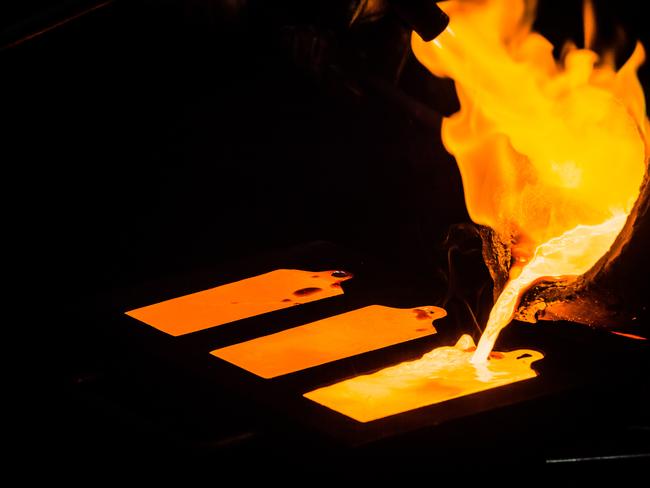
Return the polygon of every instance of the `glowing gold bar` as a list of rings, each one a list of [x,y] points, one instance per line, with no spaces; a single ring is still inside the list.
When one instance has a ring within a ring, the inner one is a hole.
[[[317,272],[288,269],[280,269],[261,275],[129,311],[126,314],[173,336],[177,336],[220,325],[257,315],[342,294],[341,282],[351,278],[351,274],[341,271],[327,271]]]
[[[304,397],[361,422],[367,422],[426,406],[535,377],[535,373],[530,364],[544,357],[541,353],[531,350],[523,350],[501,353],[494,352],[485,364],[476,366],[469,361],[475,348],[470,336],[463,336],[455,346],[436,348],[418,360],[407,362],[366,375],[359,376],[306,393]]]
[[[431,306],[425,306],[412,309],[399,309],[373,305],[294,328],[210,352],[216,356],[264,378],[271,378],[407,341],[436,333],[431,322],[447,315],[443,309]]]

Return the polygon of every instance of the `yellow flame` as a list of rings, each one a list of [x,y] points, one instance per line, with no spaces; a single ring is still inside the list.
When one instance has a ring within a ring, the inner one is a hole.
[[[648,123],[643,92],[635,72],[645,59],[640,42],[624,66],[616,71],[612,56],[601,56],[589,49],[595,38],[595,19],[592,4],[585,3],[585,49],[566,45],[562,61],[554,60],[552,44],[539,33],[531,31],[535,4],[521,0],[491,0],[487,1],[450,1],[439,4],[451,18],[449,28],[433,42],[425,42],[414,32],[411,45],[417,57],[433,74],[454,79],[461,106],[460,111],[443,121],[442,138],[446,148],[456,158],[462,177],[467,208],[472,220],[495,230],[503,241],[511,243],[514,260],[509,282],[495,305],[473,361],[485,361],[499,331],[511,320],[521,293],[539,278],[577,275],[586,272],[612,245],[637,199],[646,168]]]

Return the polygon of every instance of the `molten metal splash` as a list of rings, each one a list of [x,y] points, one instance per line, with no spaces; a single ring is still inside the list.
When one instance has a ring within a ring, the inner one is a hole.
[[[507,283],[491,311],[486,328],[482,335],[472,361],[476,363],[484,362],[493,348],[499,333],[512,319],[522,292],[532,283],[541,277],[568,276],[580,275],[588,271],[602,255],[606,253],[624,225],[626,218],[626,214],[619,214],[599,225],[589,226],[580,225],[537,247],[535,254],[529,263],[522,269],[520,274]]]
[[[455,346],[437,348],[415,361],[407,362],[367,375],[363,375],[306,393],[305,397],[361,422],[367,422],[406,411],[531,378],[536,376],[530,365],[542,357],[541,353],[529,350],[522,350],[503,353],[493,353],[489,362],[477,365],[470,362],[475,343],[469,335],[463,335]]]
[[[442,136],[446,149],[456,157],[463,181],[467,208],[472,221],[495,229],[502,241],[511,243],[514,261],[508,283],[497,301],[473,359],[476,363],[485,361],[500,330],[510,322],[521,294],[538,279],[578,275],[586,272],[607,252],[620,232],[637,198],[646,169],[648,124],[643,91],[635,73],[644,59],[644,49],[640,43],[623,67],[616,71],[611,54],[601,56],[589,49],[595,37],[595,20],[591,2],[585,2],[585,49],[566,45],[560,63],[553,58],[551,43],[538,33],[531,31],[535,4],[522,0],[493,0],[489,1],[450,1],[440,5],[452,19],[449,28],[432,42],[425,42],[414,32],[411,45],[418,59],[435,75],[454,78],[462,110],[443,121]]]

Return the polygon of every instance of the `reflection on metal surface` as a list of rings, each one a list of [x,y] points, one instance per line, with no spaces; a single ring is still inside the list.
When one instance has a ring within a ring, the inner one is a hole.
[[[634,334],[620,332],[616,331],[612,331],[612,333],[617,335],[636,340],[647,340],[647,338]]]
[[[277,310],[342,294],[341,282],[350,279],[353,275],[344,271],[324,271],[318,272],[287,269],[281,269],[264,274],[126,312],[126,314],[173,336],[177,336],[228,323]]]
[[[403,363],[366,375],[359,376],[306,393],[304,397],[361,422],[367,422],[467,395],[502,386],[537,376],[530,364],[544,357],[540,352],[531,350],[521,350],[499,353],[493,352],[486,363],[476,364],[470,361],[476,346],[470,336],[463,335],[453,347],[438,347],[417,360]]]
[[[629,454],[615,455],[603,456],[583,457],[569,458],[547,459],[545,464],[572,463],[586,462],[597,461],[607,461],[614,460],[612,461],[628,460],[646,458],[650,458],[650,453],[641,453],[637,454]]]
[[[399,309],[373,305],[294,328],[216,350],[211,353],[216,356],[264,378],[271,378],[418,338],[437,333],[431,321],[444,317],[446,313],[443,309],[431,306],[424,306],[410,309]]]

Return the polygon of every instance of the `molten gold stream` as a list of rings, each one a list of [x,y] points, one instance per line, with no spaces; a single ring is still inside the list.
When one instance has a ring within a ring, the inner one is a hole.
[[[472,359],[474,364],[485,362],[493,348],[499,333],[511,321],[522,292],[538,279],[544,277],[580,275],[589,270],[596,262],[609,249],[625,223],[626,215],[620,214],[599,225],[591,226],[579,226],[539,246],[530,262],[525,265],[518,276],[507,283],[492,309],[486,326]]]

